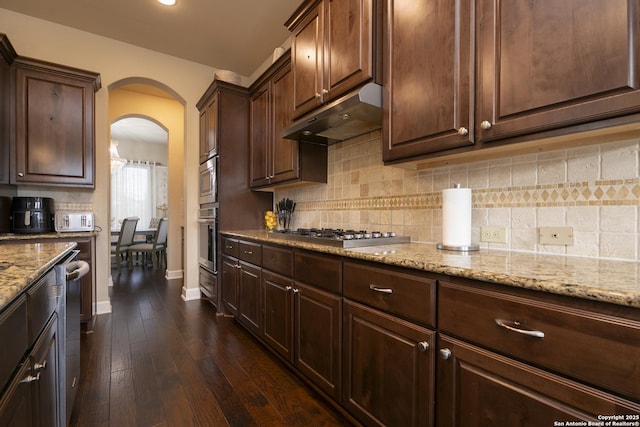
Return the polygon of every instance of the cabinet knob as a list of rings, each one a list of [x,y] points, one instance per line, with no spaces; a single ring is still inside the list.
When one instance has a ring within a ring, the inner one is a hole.
[[[293,288],[293,293],[295,294],[300,293],[300,290],[296,288]]]
[[[319,93],[315,93],[315,98],[320,98],[321,96],[321,94]]]
[[[426,352],[429,348],[430,347],[428,342],[424,341],[417,343],[418,350],[422,352]]]
[[[46,369],[47,363],[46,359],[42,364],[40,363],[35,363],[33,367],[34,371],[38,372],[44,369]]]
[[[485,120],[483,121],[482,121],[480,125],[482,129],[486,130],[491,129],[492,125],[489,121]]]
[[[464,127],[460,127],[457,131],[457,133],[461,136],[465,136],[469,134],[468,129]]]
[[[20,383],[31,383],[39,381],[40,377],[40,373],[39,373],[35,376],[29,375],[20,381]]]
[[[448,360],[451,356],[452,354],[451,350],[447,348],[444,348],[439,350],[440,357],[444,360]]]
[[[23,172],[19,172],[18,175],[20,177],[24,177],[24,173]]]
[[[322,94],[327,94],[330,92],[326,89],[322,89]]]
[[[288,293],[290,291],[294,288],[291,286],[286,286],[285,289]]]

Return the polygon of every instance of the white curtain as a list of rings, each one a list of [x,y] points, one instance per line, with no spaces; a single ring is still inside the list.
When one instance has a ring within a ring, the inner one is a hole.
[[[165,217],[168,199],[167,167],[149,162],[128,161],[120,170],[111,172],[111,212],[112,228],[119,229],[122,219],[134,216],[139,217],[138,228],[147,228],[152,217]]]

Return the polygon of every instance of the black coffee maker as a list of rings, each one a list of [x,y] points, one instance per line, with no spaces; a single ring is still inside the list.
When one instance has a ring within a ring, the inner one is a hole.
[[[43,197],[13,197],[12,202],[11,219],[12,231],[15,233],[25,234],[30,233],[45,233],[54,231],[54,220],[55,216],[54,199]]]

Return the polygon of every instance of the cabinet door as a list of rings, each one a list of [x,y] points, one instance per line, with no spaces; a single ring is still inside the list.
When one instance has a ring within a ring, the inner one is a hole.
[[[225,310],[234,315],[238,315],[238,261],[234,258],[223,256],[222,259],[222,300],[225,306]]]
[[[200,115],[200,164],[217,154],[218,136],[218,101],[219,95],[215,93]]]
[[[267,271],[263,270],[262,274],[263,302],[263,309],[265,314],[264,321],[264,331],[263,338],[268,345],[292,364],[294,360],[293,355],[293,280]]]
[[[259,336],[261,335],[263,321],[262,321],[261,298],[261,268],[248,264],[244,262],[240,262],[241,268],[239,269],[238,286],[238,320],[246,326],[250,331]]]
[[[384,10],[384,83],[385,87],[383,125],[383,157],[385,161],[396,160],[466,146],[473,144],[473,132],[471,94],[473,90],[473,72],[471,68],[472,42],[471,34],[472,14],[471,0],[438,0],[430,1],[410,0],[406,1],[388,0]]]
[[[270,89],[270,83],[267,82],[253,94],[250,104],[250,168],[250,185],[253,187],[266,185],[270,182],[269,153],[269,149],[271,144],[270,137]]]
[[[367,425],[412,426],[434,426],[434,403],[435,359],[434,354],[435,332],[356,303],[344,300],[344,380],[343,405],[362,422]],[[505,423],[500,425],[518,425]]]
[[[271,183],[279,183],[297,179],[300,175],[299,166],[299,142],[281,137],[281,131],[291,124],[293,115],[293,75],[289,64],[274,76],[272,82],[272,108],[273,120],[271,152]]]
[[[16,170],[11,174],[15,184],[36,183],[89,187],[94,187],[94,88],[91,82],[76,79],[62,72],[51,73],[41,68],[25,68],[20,65],[16,70],[16,135],[15,150]]]
[[[11,115],[10,110],[13,100],[10,90],[10,67],[5,57],[11,49],[8,39],[4,36],[0,36],[0,184],[9,184],[10,156],[9,152],[10,142],[10,119]]]
[[[0,426],[15,426],[28,427],[34,425],[33,414],[34,409],[32,405],[33,400],[32,395],[32,387],[28,380],[31,374],[31,363],[24,363],[17,373],[12,382],[8,385],[0,399]]]
[[[34,347],[32,354],[33,362],[32,375],[37,376],[38,380],[32,382],[36,394],[35,405],[35,414],[39,425],[44,426],[53,426],[57,425],[59,419],[62,400],[59,387],[61,380],[59,373],[59,363],[65,363],[58,358],[59,351],[58,346],[63,344],[58,342],[58,316],[54,314],[40,336]]]
[[[295,303],[295,367],[335,400],[339,400],[341,393],[342,366],[341,359],[341,297],[298,282],[296,282]]]
[[[324,65],[323,92],[324,102],[335,98],[351,89],[372,78],[373,74],[373,57],[372,46],[374,46],[373,33],[373,15],[372,0],[324,0],[325,9],[324,36]]]
[[[479,0],[477,8],[477,47],[478,92],[476,123],[481,126],[477,131],[478,139],[487,141],[627,114],[640,111],[640,63],[637,58],[639,53],[639,8],[637,0],[542,0],[531,2],[507,2],[496,0]]]
[[[560,425],[555,422],[579,421],[577,420],[596,422],[598,415],[620,415],[640,413],[640,405],[600,391],[498,355],[441,334],[438,343],[439,354],[443,355],[438,365],[437,425],[448,426],[479,426],[496,425],[530,427]]]
[[[292,53],[293,81],[294,91],[293,95],[294,105],[294,117],[296,118],[322,104],[323,46],[323,32],[324,10],[323,3],[319,2],[294,29],[292,35]]]

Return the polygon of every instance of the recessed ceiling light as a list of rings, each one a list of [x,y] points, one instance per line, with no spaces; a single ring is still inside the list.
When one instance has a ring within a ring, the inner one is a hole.
[[[171,6],[172,6],[176,4],[176,0],[158,0],[158,2],[164,5]]]

